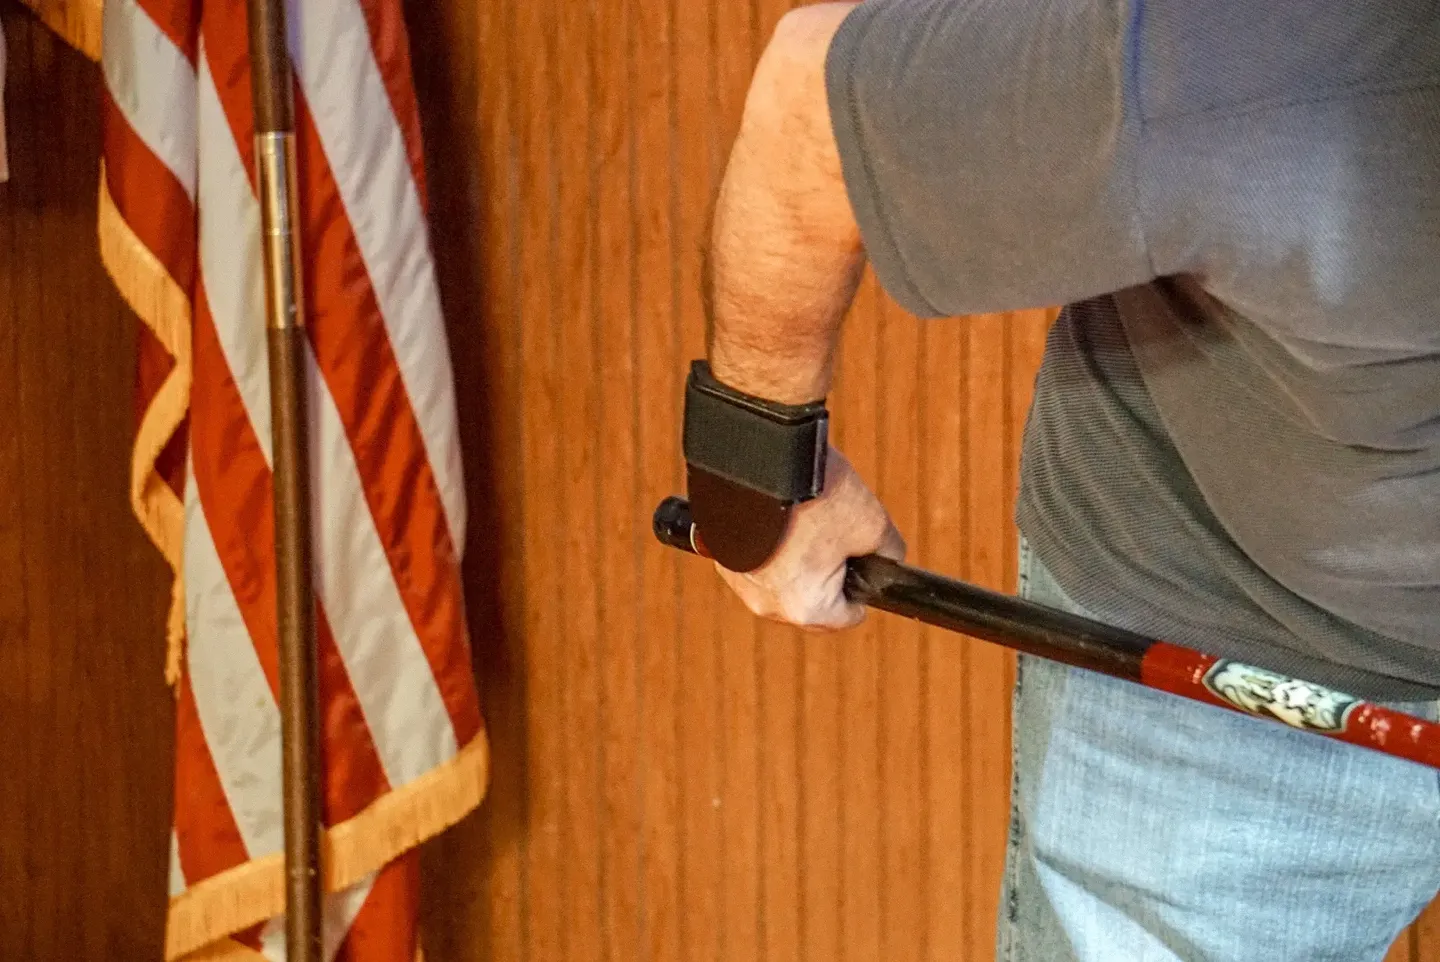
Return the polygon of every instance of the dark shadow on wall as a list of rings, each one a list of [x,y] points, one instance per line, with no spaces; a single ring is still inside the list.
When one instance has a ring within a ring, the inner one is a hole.
[[[422,909],[425,952],[433,960],[496,957],[491,936],[505,924],[490,917],[497,907],[524,902],[524,849],[528,826],[524,608],[518,463],[506,460],[519,447],[502,436],[518,427],[500,419],[519,415],[512,396],[519,383],[517,318],[499,315],[515,299],[496,296],[502,285],[514,291],[517,237],[496,242],[490,211],[513,196],[513,181],[489,183],[506,162],[486,164],[475,152],[493,133],[480,128],[482,118],[496,114],[481,103],[506,94],[491,83],[503,64],[482,79],[474,52],[481,17],[503,17],[506,4],[446,3],[411,0],[405,4],[425,151],[431,237],[455,375],[468,508],[464,579],[475,666],[491,748],[491,779],[486,801],[477,812],[425,847]],[[490,144],[491,156],[511,157],[506,144]]]
[[[7,50],[5,94],[10,180],[0,186],[0,773],[0,960],[85,962],[162,958],[172,795],[173,699],[164,682],[164,614],[170,597],[168,569],[131,512],[128,491],[138,321],[120,298],[99,260],[95,225],[100,139],[100,70],[11,0],[0,0]]]

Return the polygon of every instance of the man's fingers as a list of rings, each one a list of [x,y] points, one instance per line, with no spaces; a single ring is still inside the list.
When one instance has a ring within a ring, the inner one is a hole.
[[[794,586],[793,590],[782,593],[780,620],[811,632],[824,633],[838,631],[854,627],[865,619],[864,607],[851,603],[844,594],[845,568],[843,564],[833,569],[821,582]]]
[[[809,572],[778,586],[767,579],[728,571],[717,565],[717,570],[739,598],[753,614],[818,633],[833,632],[853,627],[865,619],[864,607],[851,603],[844,595],[844,566],[839,566],[820,578]]]

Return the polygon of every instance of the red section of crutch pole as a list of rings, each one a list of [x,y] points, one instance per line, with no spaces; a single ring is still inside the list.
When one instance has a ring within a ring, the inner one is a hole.
[[[1154,640],[1083,617],[990,591],[880,557],[852,558],[845,583],[847,595],[859,603],[1016,650],[1115,677],[1189,699],[1440,769],[1440,725],[1309,682],[1166,642]],[[707,555],[684,498],[668,498],[656,509],[653,519],[654,534],[663,544],[703,556]]]
[[[1440,725],[1320,686],[1169,643],[1156,642],[1142,660],[1141,680],[1146,686],[1331,738],[1440,769]]]

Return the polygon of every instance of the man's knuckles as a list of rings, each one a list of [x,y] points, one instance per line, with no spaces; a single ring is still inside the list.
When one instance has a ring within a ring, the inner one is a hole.
[[[752,576],[734,580],[729,579],[738,597],[754,615],[802,628],[828,630],[847,626],[854,620],[840,591],[826,578],[819,578],[807,573],[791,579]]]
[[[837,608],[836,599],[819,591],[793,592],[782,594],[777,600],[777,619],[801,628],[816,629],[837,627],[843,623],[843,613],[837,617]]]

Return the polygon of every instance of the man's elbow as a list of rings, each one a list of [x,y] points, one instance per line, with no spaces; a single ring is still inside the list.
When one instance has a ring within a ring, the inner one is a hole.
[[[730,154],[716,209],[715,232],[753,228],[764,222],[766,229],[817,248],[834,246],[848,259],[861,247],[858,225],[847,194],[839,152],[829,113],[825,77],[826,61],[832,37],[854,3],[804,6],[783,17],[778,25],[753,75],[738,138]]]
[[[746,100],[742,132],[781,138],[792,147],[798,146],[797,137],[810,142],[819,140],[833,147],[826,87],[826,62],[831,42],[845,16],[859,4],[853,2],[811,4],[791,10],[779,20],[756,67]]]
[[[822,62],[831,40],[842,22],[854,8],[858,6],[858,2],[831,2],[807,4],[790,10],[779,19],[766,49],[773,48],[782,53],[794,51],[806,54],[813,59],[817,53]]]

